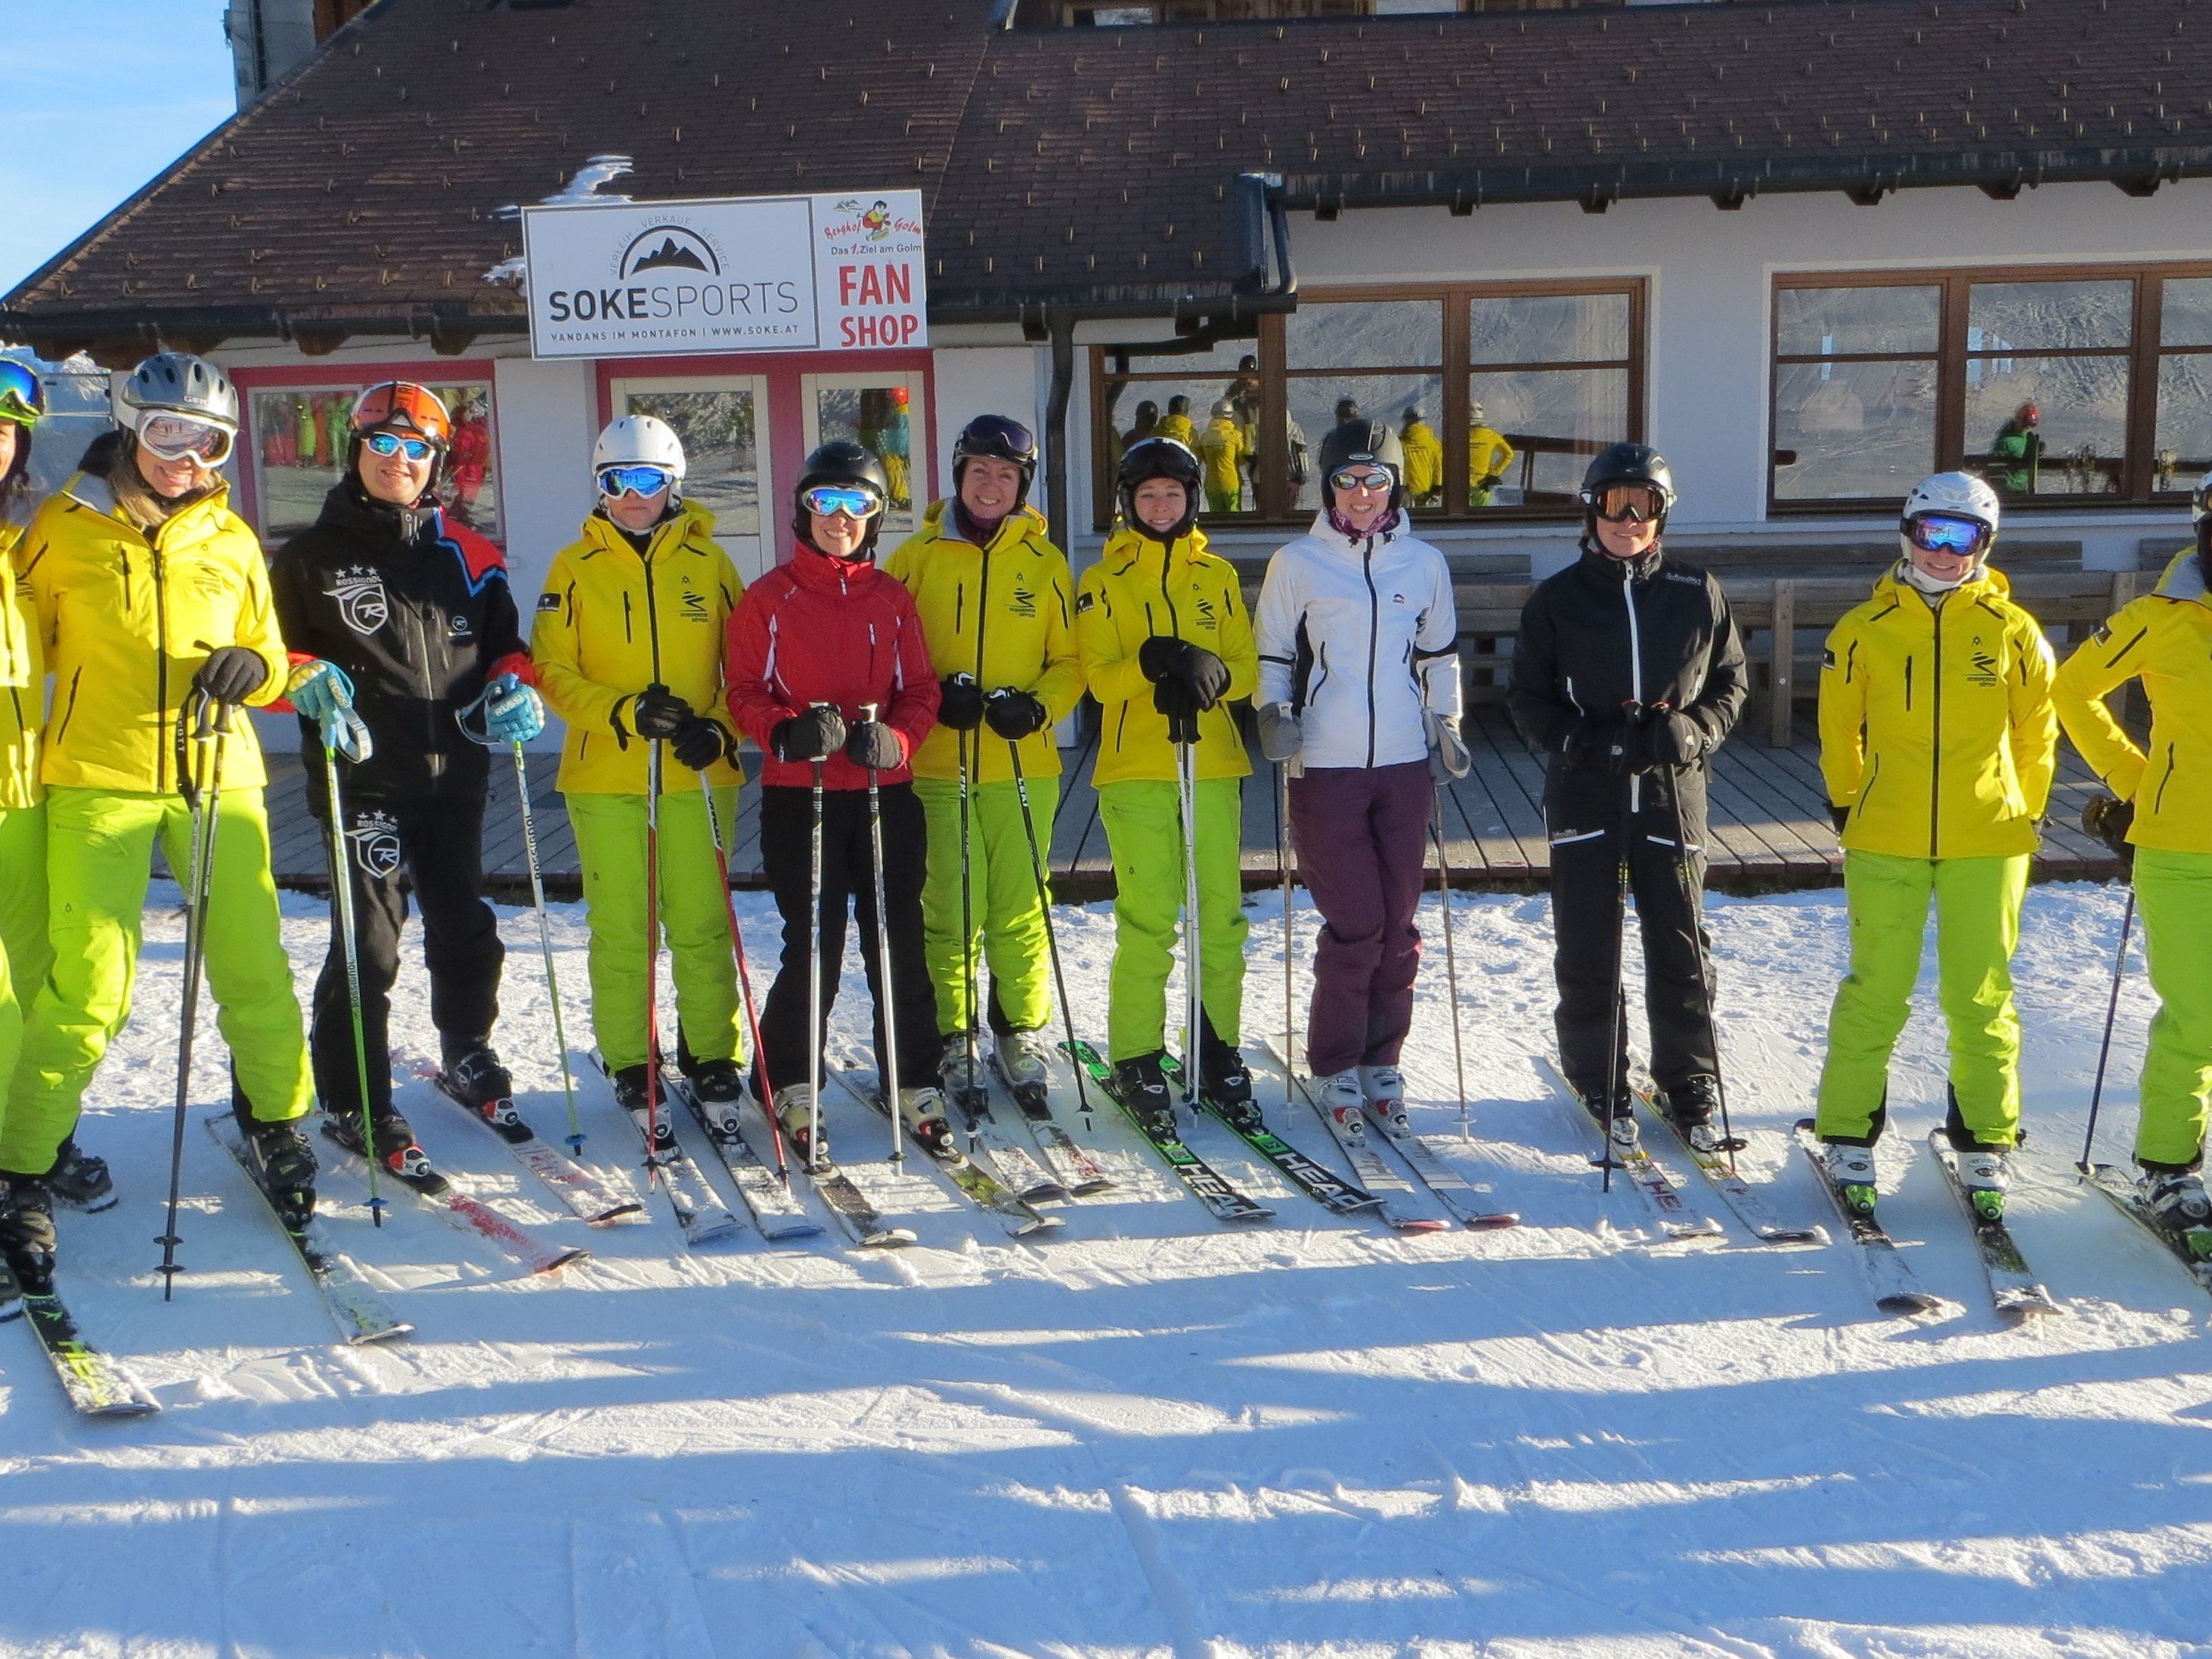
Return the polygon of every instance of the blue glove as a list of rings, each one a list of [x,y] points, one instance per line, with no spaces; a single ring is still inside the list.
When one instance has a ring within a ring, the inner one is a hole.
[[[507,672],[496,677],[486,688],[483,708],[486,736],[489,744],[505,746],[532,738],[543,731],[545,722],[544,702],[535,690],[521,683],[517,674]]]
[[[319,725],[328,722],[340,708],[351,709],[355,689],[344,671],[329,660],[313,659],[296,665],[288,680],[286,694],[300,715]]]

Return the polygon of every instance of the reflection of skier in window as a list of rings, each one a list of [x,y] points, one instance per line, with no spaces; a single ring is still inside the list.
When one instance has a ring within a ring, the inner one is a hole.
[[[1443,453],[1441,440],[1417,405],[1408,405],[1403,413],[1401,441],[1404,457],[1404,489],[1408,499],[1416,506],[1430,505],[1441,489],[1443,473]]]
[[[1153,435],[1171,440],[1194,452],[1197,445],[1196,428],[1189,415],[1190,399],[1186,394],[1176,394],[1170,398],[1166,415],[1158,422]]]
[[[1243,433],[1235,419],[1235,404],[1225,398],[1213,404],[1208,425],[1198,441],[1198,450],[1204,462],[1204,484],[1208,512],[1233,513],[1240,508],[1243,488],[1242,468],[1249,453]]]
[[[455,519],[474,529],[483,523],[478,501],[487,480],[489,459],[489,425],[483,398],[471,396],[461,405],[453,422],[450,458],[451,509]]]
[[[1246,355],[1240,358],[1237,376],[1224,390],[1223,396],[1233,407],[1233,417],[1243,434],[1249,449],[1252,445],[1261,407],[1261,389],[1255,356]]]
[[[1492,492],[1515,459],[1516,452],[1504,435],[1487,424],[1483,405],[1477,401],[1469,405],[1469,429],[1470,505],[1478,507],[1492,504]]]
[[[890,488],[891,507],[906,509],[912,506],[908,474],[910,431],[908,389],[902,386],[890,388],[882,424],[871,447],[883,464]]]
[[[1155,434],[1159,419],[1159,410],[1155,401],[1140,401],[1135,409],[1133,426],[1122,438],[1124,450]]]
[[[2039,430],[2039,408],[2033,400],[2022,403],[2000,428],[1990,451],[1994,476],[1991,480],[1999,489],[2012,495],[2030,495],[2035,494],[2045,442]]]

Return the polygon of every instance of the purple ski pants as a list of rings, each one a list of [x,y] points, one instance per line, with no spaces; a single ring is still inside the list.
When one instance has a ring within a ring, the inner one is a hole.
[[[1312,769],[1290,781],[1291,827],[1300,874],[1325,922],[1319,937],[1307,1042],[1310,1066],[1316,1075],[1326,1075],[1361,1065],[1395,1065],[1410,1025],[1420,940],[1415,916],[1425,879],[1426,835],[1435,791],[1426,760],[1378,769]]]

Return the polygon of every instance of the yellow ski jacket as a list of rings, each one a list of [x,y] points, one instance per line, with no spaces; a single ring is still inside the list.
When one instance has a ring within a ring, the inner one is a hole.
[[[1424,421],[1407,424],[1401,435],[1404,460],[1404,485],[1407,499],[1418,501],[1431,495],[1442,482],[1443,471],[1443,452],[1442,441],[1435,428]]]
[[[959,533],[947,501],[927,507],[921,528],[897,548],[883,568],[908,589],[915,599],[933,669],[941,680],[963,672],[973,677],[987,692],[1007,688],[1029,692],[1043,703],[1051,725],[1019,742],[1024,776],[1058,776],[1061,764],[1051,728],[1073,711],[1084,689],[1073,628],[1073,584],[1065,555],[1048,539],[1045,519],[1025,507],[1002,521],[988,548],[979,548]],[[959,776],[960,734],[940,725],[931,731],[910,762],[915,775],[955,781]],[[969,735],[970,779],[978,783],[1012,779],[1008,744],[985,725]]]
[[[1252,694],[1259,678],[1256,646],[1238,574],[1228,562],[1207,552],[1204,531],[1194,529],[1170,548],[1124,526],[1109,536],[1100,561],[1085,570],[1077,586],[1076,632],[1085,682],[1103,707],[1103,726],[1093,781],[1101,786],[1127,781],[1175,781],[1177,764],[1164,717],[1153,706],[1153,688],[1139,666],[1139,650],[1149,637],[1171,635],[1214,652],[1229,669],[1229,686],[1220,702],[1200,716],[1195,767],[1200,779],[1248,776],[1251,769],[1231,704]]]
[[[28,808],[38,805],[45,794],[39,779],[39,739],[44,709],[44,672],[33,609],[27,583],[21,580],[13,554],[22,535],[21,528],[0,520],[0,810]]]
[[[1820,686],[1819,717],[1823,773],[1832,803],[1852,809],[1841,841],[1846,849],[1926,859],[2023,854],[2033,852],[2056,771],[2057,723],[2051,701],[2054,655],[2036,619],[2010,599],[2003,574],[1986,568],[1935,604],[1892,572],[1877,581],[1872,597],[1843,617],[1828,637]]]
[[[713,535],[714,515],[688,502],[653,532],[644,556],[600,512],[586,518],[578,539],[556,556],[538,601],[530,647],[534,676],[548,702],[568,723],[557,786],[565,793],[644,794],[647,787],[649,743],[636,735],[629,718],[631,701],[651,684],[659,683],[726,732],[733,729],[725,705],[722,661],[725,626],[743,591],[741,580]],[[696,775],[664,749],[663,794],[697,792]],[[744,774],[732,762],[715,762],[706,773],[715,787],[738,787]]]
[[[1204,462],[1204,486],[1209,492],[1227,495],[1242,492],[1241,466],[1248,453],[1243,431],[1231,420],[1225,416],[1211,419],[1197,440],[1197,449]]]

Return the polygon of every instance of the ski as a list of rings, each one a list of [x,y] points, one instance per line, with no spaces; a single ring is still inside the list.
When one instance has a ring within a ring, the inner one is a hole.
[[[416,1068],[418,1075],[501,1140],[520,1167],[540,1181],[571,1212],[592,1225],[645,1220],[644,1206],[592,1170],[537,1135],[509,1100],[497,1103],[498,1115],[488,1116],[467,1101],[440,1067],[420,1062]]]
[[[922,1148],[933,1164],[945,1173],[957,1188],[975,1205],[1000,1217],[1010,1237],[1023,1237],[1058,1230],[1064,1224],[1062,1218],[1041,1213],[975,1160],[957,1151],[951,1158],[939,1158]],[[885,1099],[876,1073],[848,1065],[832,1062],[831,1074],[848,1094],[884,1116],[890,1116],[893,1109]]]
[[[1337,1125],[1311,1092],[1300,1045],[1271,1033],[1267,1041],[1271,1052],[1351,1163],[1356,1174],[1370,1191],[1411,1199],[1415,1190],[1387,1161],[1367,1138],[1367,1120],[1348,1127]],[[1418,1135],[1394,1136],[1384,1135],[1435,1198],[1461,1225],[1475,1230],[1498,1230],[1519,1224],[1519,1212],[1491,1211],[1483,1206],[1480,1192]],[[1406,1215],[1386,1200],[1380,1215],[1398,1231],[1414,1232],[1445,1230],[1450,1224],[1436,1218]]]
[[[1301,1190],[1334,1214],[1354,1214],[1382,1207],[1382,1199],[1339,1176],[1267,1129],[1263,1119],[1256,1130],[1239,1123],[1201,1088],[1197,1096],[1202,1106]],[[1182,1061],[1171,1054],[1164,1058],[1163,1071],[1171,1089],[1180,1091],[1187,1086]]]
[[[1931,1130],[1927,1142],[1971,1228],[1996,1312],[2011,1318],[2063,1313],[2063,1309],[2035,1275],[2003,1220],[1988,1218],[1977,1211],[1958,1174],[1957,1153],[1941,1127]]]
[[[664,1097],[681,1100],[703,1130],[764,1240],[779,1242],[817,1237],[823,1231],[798,1199],[754,1152],[733,1122],[726,1127],[718,1123],[690,1081],[679,1073],[663,1068]]]
[[[23,1318],[25,1311],[21,1291],[11,1276],[0,1272],[0,1325]]]
[[[689,1249],[726,1239],[741,1231],[743,1223],[720,1201],[702,1172],[676,1137],[674,1120],[670,1114],[670,1091],[661,1087],[658,1121],[649,1127],[644,1112],[625,1112],[639,1136],[644,1154],[647,1186],[665,1195],[673,1220]],[[595,1049],[590,1058],[603,1077],[611,1078],[603,1058]]]
[[[1878,1310],[1899,1316],[1940,1310],[1941,1299],[1923,1289],[1892,1238],[1873,1216],[1855,1213],[1829,1176],[1811,1119],[1799,1121],[1793,1137],[1850,1236]]]
[[[546,1243],[479,1200],[461,1191],[423,1158],[420,1164],[402,1171],[380,1168],[378,1178],[397,1182],[459,1230],[487,1239],[507,1256],[536,1274],[553,1272],[588,1257],[590,1251],[580,1247],[563,1248]],[[338,1138],[327,1120],[321,1125],[324,1136],[342,1152],[345,1161],[366,1179],[368,1161]]]
[[[2116,1166],[2100,1164],[2076,1166],[2086,1181],[2177,1258],[2200,1286],[2212,1291],[2212,1226],[2179,1230],[2166,1228],[2142,1205],[2134,1181]]]
[[[1072,1045],[1062,1044],[1062,1051],[1121,1109],[1137,1130],[1193,1194],[1218,1219],[1231,1223],[1264,1222],[1272,1218],[1275,1212],[1239,1192],[1195,1154],[1176,1135],[1152,1135],[1135,1112],[1128,1108],[1113,1085],[1110,1065],[1088,1043],[1079,1041]]]
[[[1830,1241],[1825,1230],[1818,1226],[1792,1226],[1782,1221],[1767,1203],[1764,1196],[1732,1169],[1726,1156],[1719,1152],[1702,1152],[1690,1143],[1677,1124],[1658,1105],[1654,1085],[1646,1076],[1632,1079],[1632,1092],[1648,1116],[1663,1127],[1705,1177],[1709,1185],[1739,1219],[1762,1243],[1778,1245],[1807,1244],[1826,1246]]]
[[[1692,1209],[1680,1187],[1639,1142],[1625,1146],[1616,1138],[1611,1142],[1615,1163],[1645,1201],[1665,1235],[1673,1240],[1723,1237],[1725,1231],[1720,1223]],[[1539,1058],[1563,1108],[1585,1139],[1606,1136],[1550,1057]],[[1594,1166],[1602,1164],[1603,1149],[1589,1160]]]
[[[1076,1197],[1091,1196],[1114,1188],[1115,1182],[1091,1152],[1079,1144],[1058,1121],[1053,1113],[1048,1091],[1041,1088],[1017,1088],[1006,1080],[994,1053],[992,1068],[1021,1113],[1052,1175],[1067,1194]]]
[[[1047,1169],[1036,1152],[1008,1133],[994,1115],[988,1079],[991,1073],[987,1070],[979,1073],[979,1085],[974,1091],[960,1090],[951,1097],[960,1111],[971,1153],[981,1152],[990,1171],[1028,1205],[1064,1201],[1070,1196],[1066,1187]]]
[[[296,1231],[286,1225],[253,1166],[234,1114],[224,1109],[204,1120],[210,1135],[231,1155],[304,1266],[343,1342],[356,1346],[399,1339],[411,1334],[414,1328],[394,1315],[354,1262],[331,1244],[320,1218],[313,1218],[306,1229]]]
[[[157,1413],[161,1406],[118,1362],[85,1340],[75,1319],[55,1292],[22,1295],[21,1301],[27,1320],[73,1407],[82,1415],[97,1417],[131,1417]]]

